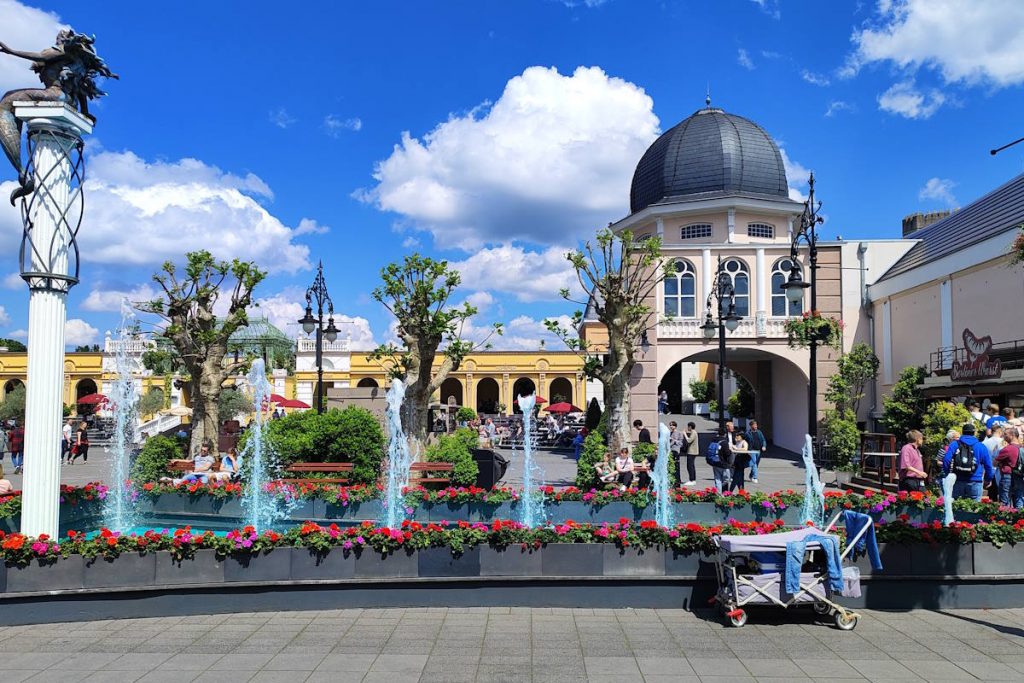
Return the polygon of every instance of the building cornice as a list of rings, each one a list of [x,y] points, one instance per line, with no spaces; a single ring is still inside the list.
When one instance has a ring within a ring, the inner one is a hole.
[[[668,216],[742,209],[757,212],[782,216],[792,216],[799,215],[803,208],[802,204],[787,199],[771,200],[733,196],[678,201],[670,203],[651,205],[612,224],[611,229],[616,232]]]

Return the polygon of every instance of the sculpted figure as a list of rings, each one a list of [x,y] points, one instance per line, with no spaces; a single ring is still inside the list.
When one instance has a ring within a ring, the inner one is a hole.
[[[0,52],[32,61],[31,69],[38,75],[43,87],[12,90],[0,98],[0,143],[7,158],[17,172],[21,187],[12,192],[12,205],[16,198],[31,193],[35,182],[26,175],[21,159],[21,123],[14,117],[13,106],[16,101],[44,101],[67,102],[92,121],[96,119],[88,111],[88,101],[106,95],[96,84],[96,77],[118,78],[94,51],[94,38],[71,30],[62,30],[57,36],[55,45],[40,52],[15,51],[0,41]]]

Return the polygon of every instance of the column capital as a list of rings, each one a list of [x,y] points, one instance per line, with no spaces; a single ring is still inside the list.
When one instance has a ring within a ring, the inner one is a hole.
[[[66,103],[51,101],[15,101],[13,107],[15,116],[28,124],[30,128],[38,125],[47,124],[58,126],[79,135],[91,134],[93,130],[93,122]]]

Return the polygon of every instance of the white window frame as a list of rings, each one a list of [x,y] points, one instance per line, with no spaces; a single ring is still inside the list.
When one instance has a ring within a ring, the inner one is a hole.
[[[683,258],[676,258],[672,260],[674,267],[674,272],[663,279],[662,294],[662,312],[665,317],[671,319],[694,319],[698,316],[697,307],[697,291],[696,270],[692,262]],[[683,279],[688,276],[693,281],[693,294],[683,294]],[[692,315],[687,316],[683,315],[683,301],[692,298]],[[676,294],[665,293],[665,283],[673,279],[676,283]],[[677,315],[668,315],[668,300],[675,300]],[[683,264],[683,270],[675,269],[679,264]]]
[[[680,232],[680,240],[705,239],[710,239],[713,234],[713,225],[708,223],[696,223],[681,227]]]
[[[751,287],[752,285],[749,265],[743,260],[734,256],[722,262],[723,271],[726,277],[728,277],[735,292],[736,288],[737,278],[741,275],[745,276],[747,285],[745,294],[736,293],[735,296],[737,314],[745,318],[751,316]],[[738,267],[734,270],[730,268],[731,264],[738,264]]]
[[[760,239],[774,239],[775,235],[775,227],[774,225],[761,222],[755,222],[747,224],[747,236]],[[767,234],[755,234],[755,232],[760,230]]]
[[[782,318],[797,317],[802,315],[804,306],[803,297],[798,303],[790,303],[786,297],[786,290],[780,287],[777,293],[775,284],[777,275],[781,275],[783,284],[788,280],[790,273],[791,258],[787,256],[776,260],[772,268],[769,281],[770,287],[771,317],[776,318]],[[779,298],[783,301],[785,314],[780,316],[775,313],[775,303]],[[798,263],[802,272],[802,265]]]

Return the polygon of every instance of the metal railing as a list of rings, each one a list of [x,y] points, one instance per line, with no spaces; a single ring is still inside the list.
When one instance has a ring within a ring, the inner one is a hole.
[[[972,360],[965,347],[940,347],[929,355],[928,372],[933,375],[942,375],[949,374],[954,362],[964,364]],[[993,344],[988,353],[989,360],[1000,360],[1003,369],[1019,369],[1024,368],[1024,340],[1015,340]]]
[[[334,342],[322,341],[322,352],[346,352],[350,350],[350,340],[346,339],[339,339]],[[300,353],[311,353],[316,351],[316,344],[315,339],[300,339],[297,340],[297,351]]]
[[[750,316],[740,321],[736,330],[729,333],[730,338],[773,338],[784,339],[788,336],[785,329],[786,318],[769,318]],[[702,319],[665,318],[658,321],[657,328],[657,334],[659,339],[703,339]]]

